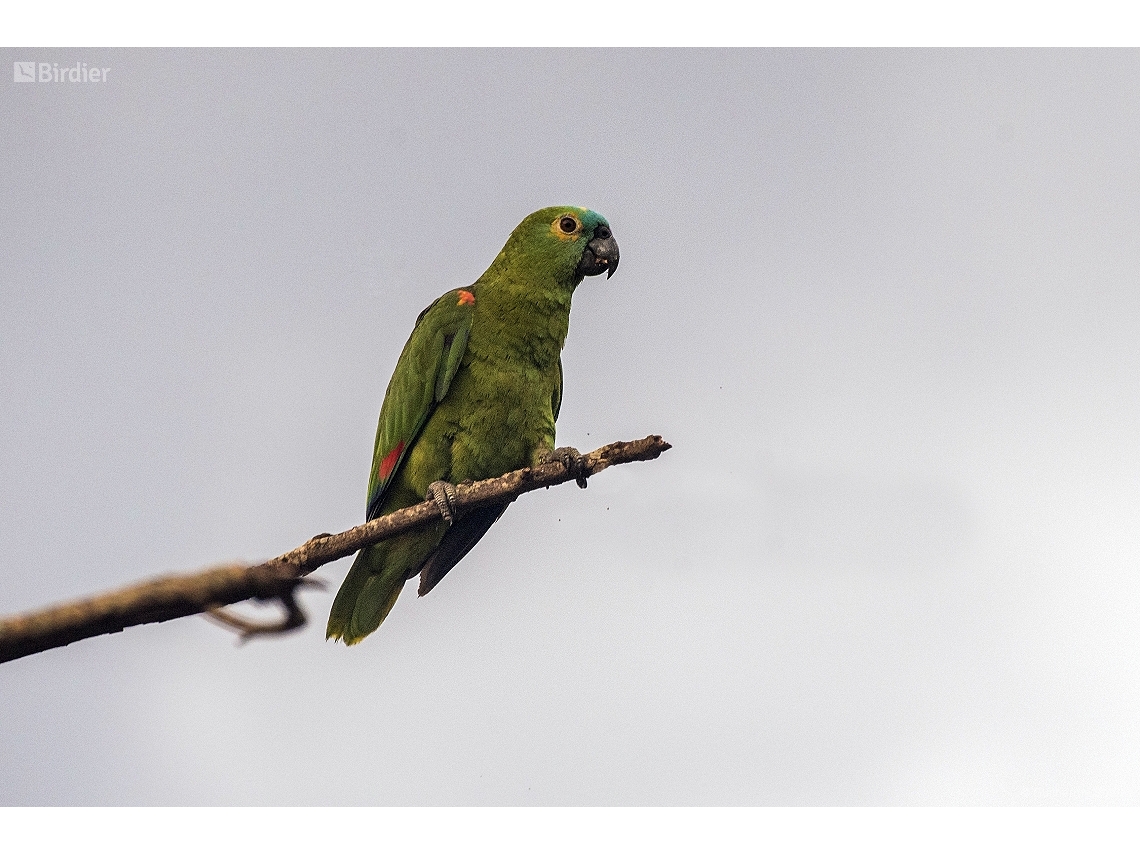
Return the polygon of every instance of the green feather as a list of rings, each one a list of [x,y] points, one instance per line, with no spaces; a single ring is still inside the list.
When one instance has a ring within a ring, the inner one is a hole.
[[[561,350],[567,335],[572,294],[581,281],[580,262],[596,231],[608,236],[609,225],[599,214],[580,208],[558,207],[536,211],[521,222],[486,272],[469,288],[449,291],[420,314],[393,372],[380,413],[368,492],[367,515],[370,519],[422,501],[431,481],[483,480],[534,463],[555,445],[555,424],[562,397]],[[333,603],[326,636],[354,644],[375,630],[390,612],[406,580],[425,570],[420,593],[426,593],[461,559],[505,509],[505,505],[461,518],[449,529],[442,521],[363,550],[356,558]]]

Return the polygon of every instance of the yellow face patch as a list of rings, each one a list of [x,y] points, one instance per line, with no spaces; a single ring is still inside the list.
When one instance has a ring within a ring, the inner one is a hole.
[[[582,228],[581,222],[578,216],[572,212],[565,212],[557,217],[551,224],[551,233],[563,241],[575,241],[579,238]]]

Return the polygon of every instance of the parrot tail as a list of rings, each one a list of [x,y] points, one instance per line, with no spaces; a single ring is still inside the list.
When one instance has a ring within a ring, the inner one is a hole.
[[[326,631],[326,639],[341,639],[348,645],[356,644],[379,627],[395,603],[405,582],[405,575],[396,562],[386,562],[386,543],[362,549],[358,554],[334,600]]]

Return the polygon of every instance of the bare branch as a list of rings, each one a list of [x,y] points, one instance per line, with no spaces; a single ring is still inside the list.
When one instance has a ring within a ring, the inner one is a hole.
[[[268,623],[259,623],[240,616],[228,609],[218,606],[211,606],[204,612],[204,616],[219,624],[239,633],[240,641],[244,642],[256,636],[285,634],[304,627],[308,621],[295,596],[295,589],[286,592],[277,598],[286,612],[279,621]],[[326,587],[322,580],[299,579],[296,587],[307,586],[322,588]]]
[[[440,515],[436,503],[425,501],[337,534],[320,534],[292,551],[255,566],[230,564],[191,574],[155,578],[119,590],[33,612],[0,619],[0,663],[99,635],[118,632],[128,627],[204,613],[241,632],[243,638],[289,631],[304,625],[305,617],[295,599],[295,589],[318,567],[356,553],[359,549],[426,524]],[[456,511],[513,500],[523,493],[575,479],[560,461],[518,470],[493,479],[456,486]],[[586,472],[592,476],[612,465],[654,459],[671,447],[659,436],[648,436],[641,440],[613,443],[582,456]],[[250,599],[280,602],[286,615],[278,624],[258,625],[223,610],[224,606]]]

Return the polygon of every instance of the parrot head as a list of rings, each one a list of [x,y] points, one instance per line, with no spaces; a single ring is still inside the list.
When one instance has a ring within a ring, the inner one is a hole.
[[[580,207],[560,206],[541,209],[527,216],[512,233],[500,256],[505,257],[524,256],[528,264],[547,269],[560,281],[574,288],[584,277],[607,273],[607,279],[617,268],[619,260],[618,246],[606,219],[598,213]]]

